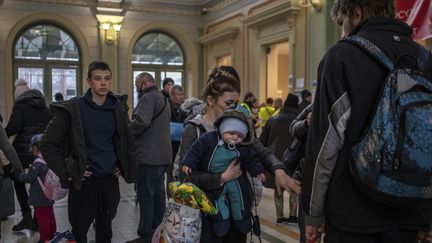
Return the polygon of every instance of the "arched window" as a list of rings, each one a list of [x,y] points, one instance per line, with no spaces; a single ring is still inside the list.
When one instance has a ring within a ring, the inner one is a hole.
[[[133,81],[134,82],[137,75],[142,72],[147,72],[153,75],[157,84],[162,88],[162,81],[167,77],[172,78],[176,84],[183,85],[184,75],[184,55],[181,47],[175,39],[164,33],[158,32],[147,32],[135,43],[132,53]],[[137,95],[134,84],[133,87],[134,101],[134,107],[137,103]]]
[[[64,30],[54,25],[49,24],[40,24],[32,25],[23,30],[16,38],[14,44],[14,79],[23,78],[29,83],[30,88],[40,89],[45,94],[47,101],[52,100],[55,93],[60,92],[67,99],[78,95],[80,83],[78,82],[80,71],[80,54],[78,46],[72,36]]]

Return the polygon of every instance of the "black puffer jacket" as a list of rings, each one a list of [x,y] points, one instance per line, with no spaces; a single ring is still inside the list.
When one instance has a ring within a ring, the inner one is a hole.
[[[59,176],[62,184],[65,188],[69,185],[68,178],[72,178],[72,184],[77,191],[81,189],[83,174],[87,164],[87,159],[85,143],[84,131],[82,126],[81,115],[79,107],[79,99],[82,97],[78,97],[66,101],[60,104],[55,105],[56,114],[53,120],[49,123],[44,136],[41,142],[41,151],[50,169]],[[114,142],[120,170],[122,175],[127,183],[131,183],[135,181],[136,164],[135,160],[134,137],[130,125],[128,114],[127,99],[127,95],[116,96],[109,92],[109,97],[115,100],[116,106],[114,111],[116,124],[116,132],[114,138]]]
[[[35,158],[30,151],[30,145],[31,137],[36,134],[43,133],[47,125],[52,118],[52,116],[45,104],[45,100],[42,93],[36,89],[32,89],[23,93],[17,98],[13,107],[12,113],[7,126],[5,129],[8,137],[15,135],[16,136],[12,144],[18,155],[23,167],[28,168],[29,164],[33,163]]]

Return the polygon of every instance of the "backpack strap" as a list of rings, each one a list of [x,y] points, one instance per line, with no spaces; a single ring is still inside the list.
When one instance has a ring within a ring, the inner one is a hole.
[[[419,44],[418,43],[419,51],[419,56],[417,60],[417,67],[418,67],[420,71],[424,71],[429,60],[431,55],[430,51],[423,46]]]
[[[353,35],[343,39],[342,41],[345,42],[353,44],[361,49],[367,53],[389,70],[393,70],[395,66],[393,62],[374,44],[370,41],[362,37],[357,35]]]

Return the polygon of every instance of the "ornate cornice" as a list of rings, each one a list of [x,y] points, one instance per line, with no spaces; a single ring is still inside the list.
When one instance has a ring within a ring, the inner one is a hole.
[[[212,32],[203,36],[200,38],[200,42],[203,44],[210,44],[222,39],[234,39],[236,35],[239,31],[239,28],[237,27],[229,27],[216,31]]]
[[[139,5],[130,5],[126,7],[126,10],[131,11],[143,12],[147,13],[166,14],[171,15],[190,16],[200,16],[200,11],[192,11],[182,10],[171,8],[160,8],[152,7],[152,8]]]
[[[251,27],[266,24],[266,23],[274,21],[274,19],[283,18],[286,16],[290,16],[294,17],[297,16],[300,11],[299,7],[293,6],[292,6],[290,1],[287,1],[287,2],[274,7],[259,13],[252,15],[248,16],[241,21],[246,25]]]
[[[26,2],[39,3],[43,3],[54,4],[63,5],[82,6],[91,7],[95,7],[98,5],[97,0],[67,0],[69,1],[61,0],[14,0],[17,1]]]

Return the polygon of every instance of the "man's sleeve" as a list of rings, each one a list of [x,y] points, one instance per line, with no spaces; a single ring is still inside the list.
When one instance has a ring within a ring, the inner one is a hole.
[[[17,154],[15,150],[7,138],[7,136],[2,126],[2,124],[0,121],[0,149],[2,150],[6,157],[10,162],[11,163],[14,170],[20,171],[23,169],[21,163]]]
[[[312,112],[312,123],[308,134],[305,159],[303,171],[303,182],[302,186],[303,208],[306,214],[305,220],[307,225],[317,226],[324,223],[324,213],[326,197],[330,180],[344,142],[347,122],[350,116],[351,110],[350,98],[347,92],[346,83],[346,78],[344,73],[343,64],[337,61],[335,57],[327,55],[320,64],[318,71],[318,86]]]
[[[209,139],[209,137],[205,134],[197,139],[192,145],[186,154],[185,158],[181,161],[181,164],[183,164],[191,168],[193,171],[196,170],[198,164],[200,163],[207,148],[205,141]]]
[[[132,116],[131,127],[134,132],[135,136],[141,135],[149,126],[150,128],[152,118],[154,114],[156,103],[156,97],[152,95],[146,95],[140,99],[143,99],[139,101],[138,106],[134,112]]]
[[[262,132],[259,138],[259,139],[264,146],[267,147],[269,143],[268,141],[269,139],[269,135],[271,127],[271,120],[268,120],[266,124],[262,129]]]
[[[64,148],[67,134],[70,128],[70,117],[67,111],[58,109],[54,117],[48,125],[42,138],[41,145],[41,152],[49,168],[61,179],[62,185],[66,184],[68,180],[68,177],[66,173],[65,154]]]
[[[286,167],[274,154],[257,139],[255,138],[252,144],[252,148],[253,152],[258,154],[259,156],[259,160],[263,166],[265,170],[266,170],[272,174],[278,169],[282,169],[286,172]]]
[[[254,145],[250,145],[248,149],[243,151],[241,155],[240,160],[245,167],[248,172],[254,177],[255,177],[260,174],[264,173],[264,169],[259,159],[260,158],[259,154],[254,151],[253,146]]]
[[[12,136],[16,134],[20,131],[22,124],[23,116],[21,110],[16,106],[14,106],[12,110],[12,112],[10,118],[6,127],[5,130],[8,137]]]

